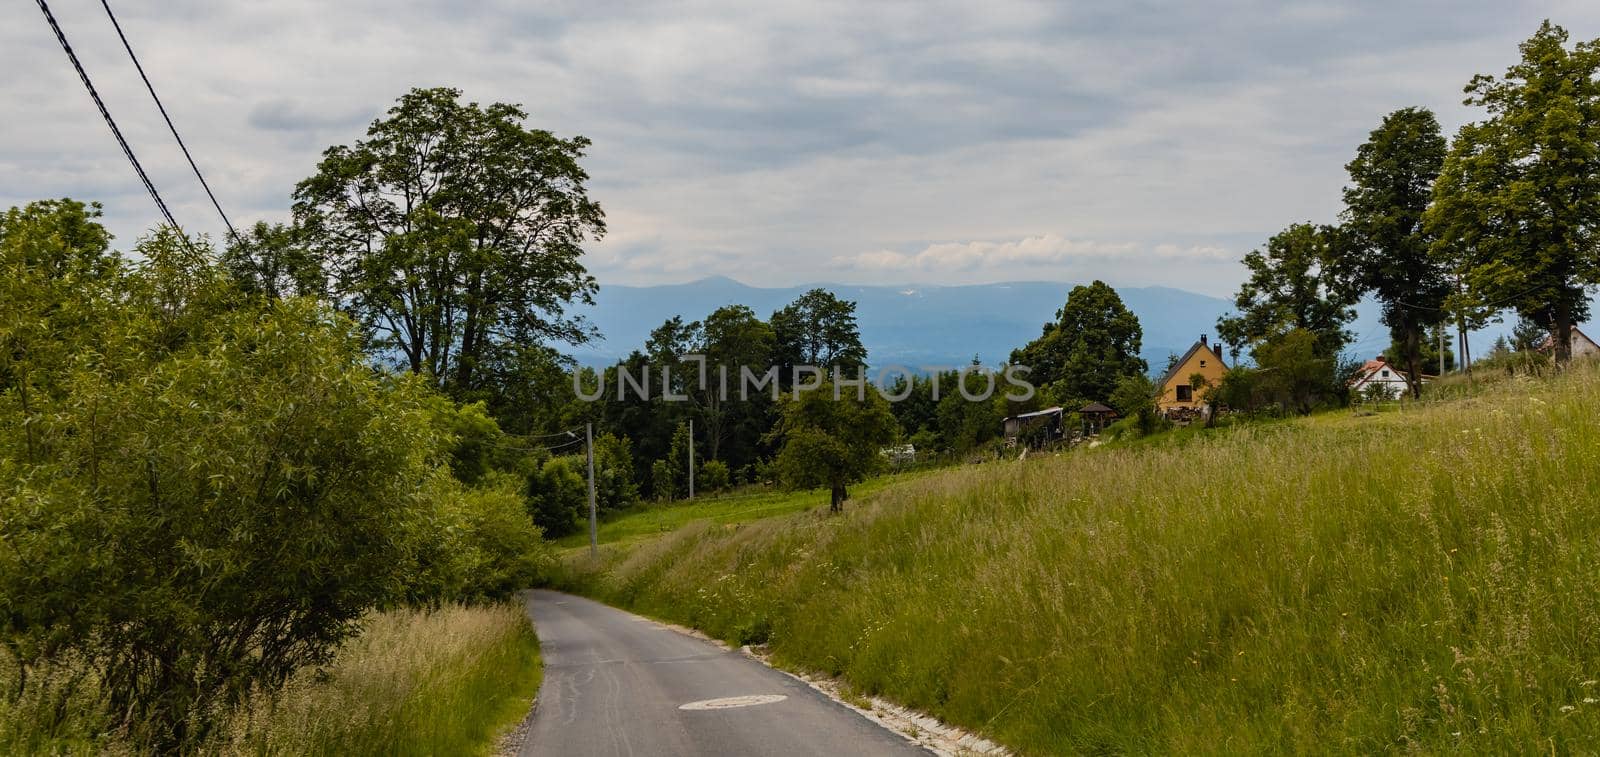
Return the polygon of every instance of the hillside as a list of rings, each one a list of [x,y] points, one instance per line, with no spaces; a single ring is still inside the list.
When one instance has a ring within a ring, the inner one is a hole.
[[[918,707],[1028,753],[1115,752],[1200,753],[1438,751],[1505,753],[1600,749],[1600,510],[1600,375],[1591,367],[1549,383],[1509,382],[1474,397],[1402,413],[1359,418],[1346,412],[1189,437],[1184,444],[1141,445],[963,468],[910,481],[855,501],[841,518],[810,512],[736,526],[692,525],[660,538],[604,551],[602,572],[573,557],[566,585],[624,607],[697,627],[730,641],[766,643],[779,664],[839,675],[856,689]]]

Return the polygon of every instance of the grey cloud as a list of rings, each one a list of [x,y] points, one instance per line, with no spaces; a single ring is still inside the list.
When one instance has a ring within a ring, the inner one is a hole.
[[[284,98],[279,98],[258,103],[250,109],[247,119],[249,126],[265,131],[290,132],[313,132],[337,129],[348,130],[368,122],[375,114],[362,109],[341,109],[337,107],[312,107],[304,103]]]
[[[1357,1],[1297,5],[1248,0],[1221,3],[827,2],[784,4],[519,2],[515,0],[234,4],[176,0],[122,9],[124,25],[236,224],[284,217],[293,184],[310,173],[325,146],[351,142],[408,87],[449,84],[475,100],[520,102],[538,127],[591,137],[592,194],[608,209],[611,231],[588,261],[603,283],[653,283],[719,272],[756,284],[789,284],[844,275],[831,261],[888,251],[908,256],[938,244],[1005,243],[1049,236],[1130,245],[1127,255],[1039,255],[1027,270],[1039,278],[1101,277],[1225,292],[1238,281],[1238,267],[1214,259],[1240,255],[1288,222],[1332,219],[1348,156],[1385,111],[1414,103],[1436,108],[1448,130],[1476,114],[1459,106],[1460,88],[1475,72],[1501,72],[1542,18],[1550,16],[1581,40],[1600,36],[1600,8],[1570,0],[1493,3]],[[125,242],[153,223],[154,215],[32,7],[0,5],[0,66],[17,74],[0,82],[0,206],[63,194],[106,201],[108,218]],[[92,0],[54,0],[53,5],[163,192],[188,225],[215,233],[218,227]],[[924,265],[852,270],[860,281],[953,283],[1006,272],[939,264],[935,254]],[[1175,265],[1163,250],[1203,250],[1206,264]]]

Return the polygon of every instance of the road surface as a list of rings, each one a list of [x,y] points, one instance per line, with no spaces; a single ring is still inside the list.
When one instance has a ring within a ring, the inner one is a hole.
[[[592,755],[724,755],[746,757],[772,755],[928,755],[926,751],[789,676],[723,647],[673,631],[643,618],[585,599],[546,590],[529,594],[528,607],[541,641],[545,674],[530,729],[519,754],[523,757],[586,757]]]

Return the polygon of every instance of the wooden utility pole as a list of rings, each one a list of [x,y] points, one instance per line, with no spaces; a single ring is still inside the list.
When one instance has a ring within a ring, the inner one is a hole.
[[[694,423],[691,418],[688,422],[688,498],[693,499],[695,495],[695,464],[694,441]]]
[[[1442,379],[1446,371],[1446,331],[1442,324],[1439,328],[1439,377]]]
[[[588,496],[591,557],[597,557],[597,514],[592,427],[592,422],[586,424],[586,444],[588,479]]]

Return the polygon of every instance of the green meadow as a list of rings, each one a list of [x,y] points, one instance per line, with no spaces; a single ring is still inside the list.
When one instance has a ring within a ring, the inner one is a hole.
[[[1600,374],[1589,366],[1553,379],[1509,379],[1395,413],[1334,412],[1306,419],[1186,433],[1165,443],[1120,445],[954,469],[861,488],[842,516],[826,516],[821,496],[753,495],[636,514],[609,524],[599,562],[574,549],[566,553],[561,585],[639,612],[695,627],[731,642],[765,644],[779,665],[840,676],[852,689],[919,708],[1026,753],[1150,753],[1595,752],[1600,746]]]

